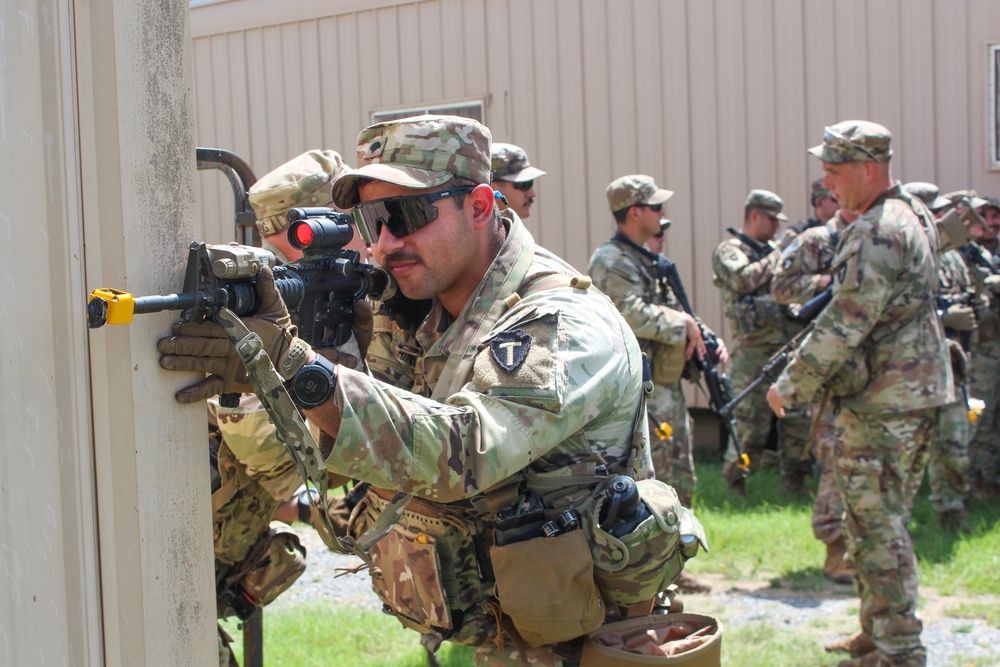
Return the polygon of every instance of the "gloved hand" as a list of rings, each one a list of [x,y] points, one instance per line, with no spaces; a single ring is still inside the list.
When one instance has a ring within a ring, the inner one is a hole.
[[[984,280],[984,286],[995,293],[1000,293],[1000,274],[992,274],[987,276]]]
[[[974,309],[970,306],[962,304],[954,304],[949,306],[942,316],[942,324],[948,329],[955,331],[971,331],[975,329],[976,325],[976,321]]]
[[[179,403],[189,403],[202,400],[220,393],[252,392],[245,369],[234,346],[230,342],[221,326],[213,322],[174,324],[172,336],[160,339],[157,346],[162,355],[159,365],[168,370],[198,371],[209,373],[208,377],[178,391],[174,396]],[[288,379],[304,364],[310,350],[309,345],[297,337],[297,327],[291,324],[291,319],[278,291],[270,267],[263,266],[258,274],[255,286],[261,305],[255,316],[242,320],[249,330],[259,335],[264,349],[283,378]]]
[[[353,310],[352,338],[343,345],[336,348],[315,348],[315,352],[322,355],[335,364],[340,364],[355,370],[361,366],[361,362],[366,356],[373,337],[373,311],[369,302],[365,300],[355,302]]]

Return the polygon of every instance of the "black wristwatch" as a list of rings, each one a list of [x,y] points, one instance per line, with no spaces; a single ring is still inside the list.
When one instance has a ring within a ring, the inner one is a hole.
[[[336,383],[336,373],[334,364],[320,354],[313,361],[302,366],[287,384],[290,395],[294,403],[301,409],[309,409],[317,407],[327,401],[333,393]]]

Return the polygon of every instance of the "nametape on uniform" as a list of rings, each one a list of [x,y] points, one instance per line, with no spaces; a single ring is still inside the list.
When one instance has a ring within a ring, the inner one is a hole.
[[[512,372],[522,364],[528,355],[531,343],[531,337],[520,329],[499,332],[492,340],[490,344],[491,353],[496,363],[507,371]]]

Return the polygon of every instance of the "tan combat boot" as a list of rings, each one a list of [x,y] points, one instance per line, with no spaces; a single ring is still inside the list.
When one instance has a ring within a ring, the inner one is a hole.
[[[853,582],[853,571],[851,566],[845,558],[846,554],[846,547],[843,536],[834,542],[826,544],[827,549],[827,553],[824,565],[824,576],[829,579],[837,583],[847,584]]]
[[[829,652],[847,652],[853,657],[863,656],[876,650],[876,646],[872,637],[868,632],[861,630],[846,638],[830,643],[825,646],[825,650]]]

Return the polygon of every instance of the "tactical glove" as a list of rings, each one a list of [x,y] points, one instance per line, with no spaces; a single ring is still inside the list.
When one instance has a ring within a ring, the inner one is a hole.
[[[971,331],[975,329],[976,321],[974,309],[970,306],[962,304],[953,304],[947,308],[941,318],[943,326],[954,331]]]
[[[991,274],[984,279],[984,286],[986,287],[996,294],[996,293],[1000,293],[1000,274]]]
[[[174,324],[172,337],[159,339],[160,366],[168,370],[198,371],[208,373],[208,377],[178,391],[174,396],[179,403],[188,403],[203,400],[220,393],[244,393],[253,391],[249,384],[245,367],[221,326],[213,322],[187,323]],[[288,379],[304,364],[310,349],[309,345],[297,337],[297,327],[291,324],[291,319],[278,291],[270,267],[263,266],[258,274],[255,286],[262,305],[254,316],[243,320],[248,329],[260,336],[263,348],[283,378]]]

